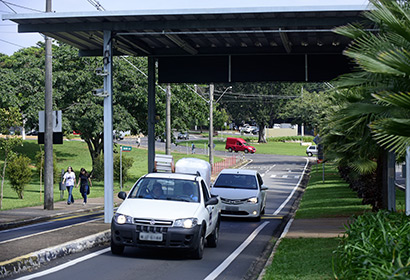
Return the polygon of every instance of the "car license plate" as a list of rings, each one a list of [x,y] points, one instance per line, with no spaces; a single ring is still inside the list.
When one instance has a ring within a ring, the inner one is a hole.
[[[156,241],[160,242],[163,241],[163,235],[160,233],[148,233],[140,232],[139,235],[139,239],[145,241]]]
[[[239,211],[239,207],[227,206],[224,208],[228,211]]]

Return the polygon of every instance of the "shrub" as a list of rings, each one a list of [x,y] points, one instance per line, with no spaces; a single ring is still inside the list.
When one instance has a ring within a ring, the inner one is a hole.
[[[269,143],[270,142],[281,142],[300,141],[302,140],[304,142],[313,142],[314,137],[312,136],[284,136],[280,137],[270,137],[267,139]]]
[[[353,223],[346,227],[346,233],[341,239],[340,244],[335,252],[334,269],[338,279],[410,279],[410,218],[403,213],[399,213],[384,211],[379,211],[365,214],[357,217]]]
[[[37,169],[37,170],[39,173],[41,168],[42,172],[42,178],[44,178],[44,150],[40,150],[42,151],[37,152],[35,156],[35,165]],[[57,167],[57,158],[55,153],[53,151],[53,174],[54,174],[53,178],[53,182],[54,184],[58,182],[61,178],[61,174]]]
[[[31,178],[31,170],[29,166],[31,160],[27,157],[22,155],[18,155],[11,158],[7,166],[7,172],[9,180],[13,190],[15,190],[21,200],[24,198],[24,188],[26,184],[30,182]]]
[[[123,153],[122,158],[122,172],[123,182],[128,180],[129,179],[128,174],[129,169],[131,168],[134,162],[134,161],[132,158],[126,157]],[[115,180],[119,180],[120,178],[120,156],[119,154],[115,154],[114,157],[114,178]]]

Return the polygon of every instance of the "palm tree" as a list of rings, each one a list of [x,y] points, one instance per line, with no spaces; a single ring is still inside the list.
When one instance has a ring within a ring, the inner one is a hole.
[[[352,43],[344,53],[354,61],[358,66],[355,72],[343,76],[338,79],[338,105],[326,128],[325,147],[327,151],[327,156],[336,159],[341,170],[347,171],[349,180],[352,185],[359,185],[358,190],[360,195],[364,198],[364,202],[372,204],[375,210],[386,207],[385,202],[381,194],[384,180],[383,169],[386,162],[386,152],[383,148],[402,154],[409,143],[410,129],[410,93],[410,16],[409,3],[405,1],[381,0],[370,0],[374,8],[363,15],[372,23],[374,29],[367,29],[361,24],[352,24],[337,28],[335,32],[354,39]],[[366,197],[369,193],[372,197]]]
[[[354,39],[354,43],[344,52],[358,64],[360,71],[347,75],[341,79],[344,86],[364,86],[373,95],[375,108],[380,106],[388,108],[387,113],[372,121],[370,125],[374,137],[381,146],[400,155],[404,155],[406,147],[410,144],[410,45],[410,5],[408,1],[381,0],[370,0],[375,9],[365,14],[368,19],[372,21],[379,30],[376,34],[357,25],[350,25],[338,28],[336,32]]]

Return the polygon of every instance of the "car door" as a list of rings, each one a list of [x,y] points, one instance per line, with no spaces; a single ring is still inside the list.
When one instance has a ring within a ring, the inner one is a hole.
[[[211,234],[215,224],[216,224],[218,217],[218,207],[215,205],[208,205],[206,207],[208,214],[206,218],[208,225],[207,230],[207,234],[205,235]],[[210,199],[211,197],[209,190],[206,184],[202,179],[201,182],[201,186],[204,198],[204,203]]]
[[[259,188],[260,191],[262,204],[261,209],[265,209],[267,193],[265,189],[266,187],[263,182],[263,180],[259,173],[257,173],[257,177]]]

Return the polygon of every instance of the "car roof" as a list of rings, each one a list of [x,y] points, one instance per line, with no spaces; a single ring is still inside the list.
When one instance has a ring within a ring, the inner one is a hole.
[[[179,173],[150,173],[143,176],[146,178],[154,178],[169,179],[173,179],[190,180],[195,181],[198,176],[198,175],[185,174]]]
[[[254,170],[244,169],[224,169],[219,173],[222,174],[233,174],[250,175],[256,175],[258,172]]]

